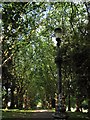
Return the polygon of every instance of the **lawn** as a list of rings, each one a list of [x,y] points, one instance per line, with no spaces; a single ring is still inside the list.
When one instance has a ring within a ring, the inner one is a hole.
[[[41,113],[39,111],[31,110],[17,110],[13,109],[15,110],[3,110],[2,113],[2,120],[31,120],[31,119],[33,115],[34,114],[38,115],[36,114]],[[87,113],[73,112],[67,112],[69,116],[68,120],[90,120],[88,117]],[[48,110],[49,114],[51,114],[52,116],[53,110],[49,110],[49,112]],[[49,120],[51,120],[50,118]],[[44,112],[45,114],[45,111]],[[41,114],[42,116],[42,113]]]
[[[69,120],[90,120],[87,114],[88,113],[75,112],[68,112],[69,118]]]

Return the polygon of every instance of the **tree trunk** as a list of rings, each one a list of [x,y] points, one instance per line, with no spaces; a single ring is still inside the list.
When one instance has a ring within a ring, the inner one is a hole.
[[[23,109],[23,95],[21,93],[19,96],[19,109]]]
[[[71,107],[70,94],[70,81],[68,79],[68,111],[71,111]]]
[[[69,94],[68,97],[68,111],[71,111],[71,106],[70,97],[70,93],[67,94]]]
[[[87,33],[87,40],[86,38],[87,42],[87,46],[90,48],[88,45],[90,44],[88,44],[90,40],[90,2],[85,2],[85,4],[87,12],[88,18],[87,31],[88,35]],[[87,92],[88,96],[88,114],[90,118],[90,64],[89,66],[90,56],[88,59],[88,73],[87,71],[88,75],[88,88]]]
[[[10,108],[13,109],[15,106],[15,98],[14,94],[15,86],[15,79],[12,78],[12,82],[11,91],[11,104]]]
[[[80,112],[80,109],[79,100],[80,99],[76,98],[76,112]]]
[[[7,82],[5,85],[6,90],[5,101],[5,108],[9,107],[8,106],[8,79]]]
[[[11,91],[11,105],[10,107],[12,110],[15,106],[14,101],[14,88],[12,86]]]
[[[17,109],[19,109],[18,100],[18,96],[16,94],[15,99],[15,104]]]
[[[90,118],[90,97],[88,100],[88,114]]]
[[[88,95],[88,114],[90,118],[90,86],[89,86],[87,91]]]

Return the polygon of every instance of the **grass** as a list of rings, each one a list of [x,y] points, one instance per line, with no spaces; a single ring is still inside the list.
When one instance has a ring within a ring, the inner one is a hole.
[[[69,118],[69,120],[90,120],[87,113],[75,112],[68,112]]]
[[[3,110],[2,113],[2,120],[30,120],[28,119],[32,120],[29,118],[31,118],[33,113],[37,111],[33,110],[23,110],[13,109],[11,110]],[[90,120],[88,117],[87,113],[75,112],[67,112],[69,116],[68,120]],[[49,110],[49,112],[54,112],[54,110]]]

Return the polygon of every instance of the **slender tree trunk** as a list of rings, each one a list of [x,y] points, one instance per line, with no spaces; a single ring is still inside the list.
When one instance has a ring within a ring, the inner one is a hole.
[[[70,81],[68,79],[68,111],[71,111],[71,107],[70,94]]]
[[[15,104],[17,109],[19,109],[18,100],[18,95],[16,95],[15,98]]]
[[[76,112],[80,112],[80,109],[79,100],[80,99],[76,98]]]
[[[13,109],[15,106],[15,98],[14,94],[15,86],[15,78],[13,79],[12,77],[12,81],[11,92],[11,104],[10,108]]]
[[[88,103],[88,114],[90,118],[90,98],[89,96]]]
[[[71,111],[71,104],[70,97],[70,93],[67,94],[69,94],[68,97],[68,111]]]
[[[8,89],[6,89],[6,93],[5,100],[5,106],[7,109],[8,105]]]
[[[12,86],[11,91],[11,104],[10,108],[13,109],[15,105],[14,104],[14,88]]]
[[[88,114],[90,118],[90,84],[88,84],[88,88],[87,91],[88,97],[87,95],[88,99]],[[88,68],[88,76],[87,74],[88,78],[88,83],[90,83],[90,68]]]
[[[90,99],[89,97],[88,104],[88,114],[90,118]]]
[[[9,107],[8,106],[8,79],[7,82],[5,85],[6,90],[5,101],[5,108]]]
[[[20,94],[19,99],[19,109],[23,109],[23,96],[24,95]]]
[[[88,114],[90,118],[90,85],[87,92],[88,92]]]

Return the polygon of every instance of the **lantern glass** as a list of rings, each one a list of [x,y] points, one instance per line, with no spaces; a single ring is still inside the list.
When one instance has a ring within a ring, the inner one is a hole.
[[[61,28],[57,28],[53,31],[55,32],[55,36],[56,38],[60,38],[62,33],[62,32]]]

